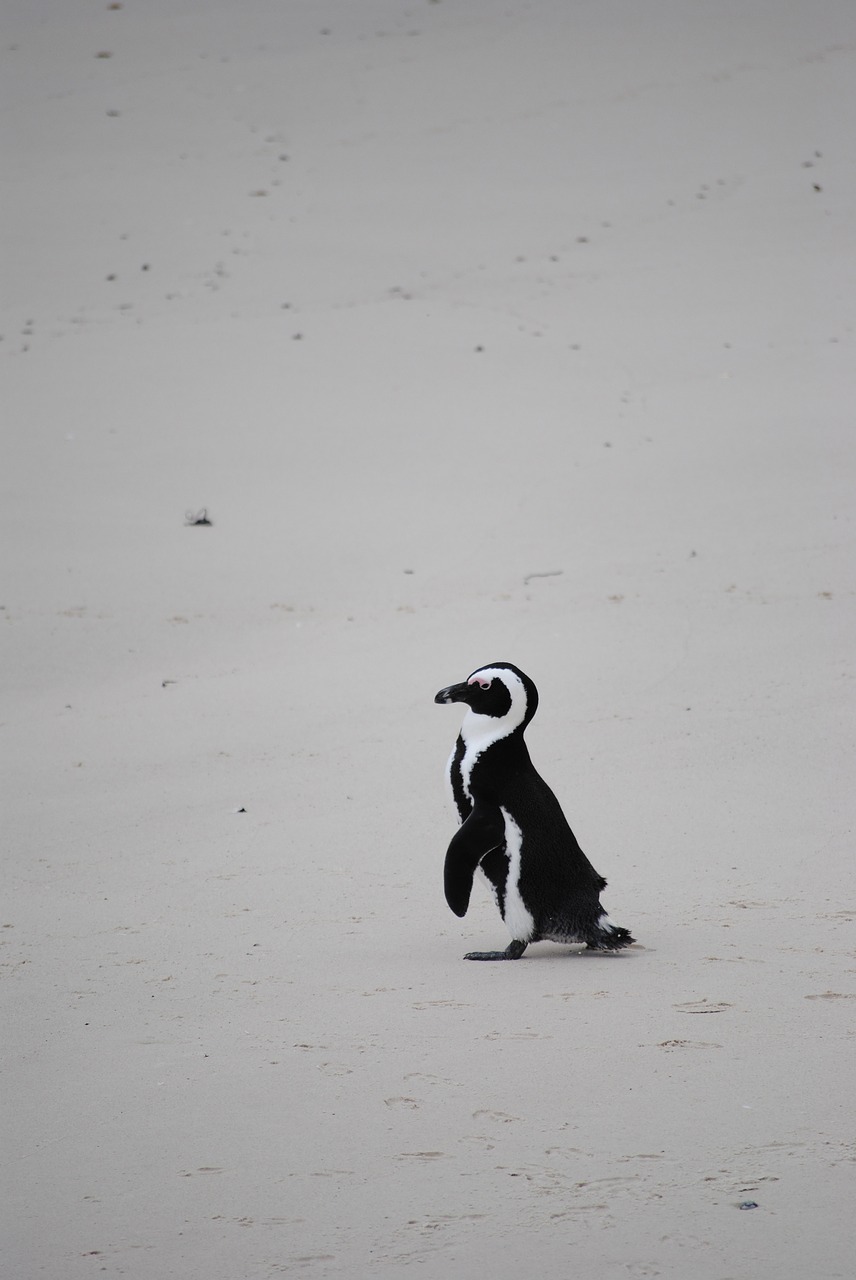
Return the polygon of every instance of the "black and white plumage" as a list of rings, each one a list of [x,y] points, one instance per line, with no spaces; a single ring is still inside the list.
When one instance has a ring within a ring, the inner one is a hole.
[[[534,768],[523,735],[538,706],[538,691],[530,678],[510,663],[498,662],[477,670],[464,682],[438,691],[436,703],[463,702],[468,709],[448,765],[448,779],[461,824],[448,849],[445,862],[445,896],[452,911],[463,918],[468,908],[474,875],[479,871],[487,881],[513,940],[505,951],[469,953],[466,958],[477,960],[519,959],[530,942],[549,940],[565,943],[582,943],[598,951],[617,951],[635,941],[627,930],[611,923],[598,899],[607,882],[594,870],[579,845],[554,794]]]

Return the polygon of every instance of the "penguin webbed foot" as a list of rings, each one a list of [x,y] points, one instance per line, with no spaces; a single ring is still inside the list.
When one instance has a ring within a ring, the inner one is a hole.
[[[513,940],[504,951],[480,952],[470,952],[465,955],[464,959],[479,961],[491,961],[514,960],[519,959],[523,954],[528,944],[519,940]]]

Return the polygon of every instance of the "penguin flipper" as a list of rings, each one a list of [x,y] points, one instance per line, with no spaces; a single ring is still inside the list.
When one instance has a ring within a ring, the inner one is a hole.
[[[505,824],[499,807],[477,803],[468,817],[457,831],[448,848],[445,861],[444,876],[445,895],[448,905],[456,915],[463,918],[468,908],[474,874],[483,857],[505,841]]]

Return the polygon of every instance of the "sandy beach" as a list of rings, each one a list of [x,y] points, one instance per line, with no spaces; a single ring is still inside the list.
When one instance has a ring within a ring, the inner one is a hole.
[[[3,990],[3,1274],[16,1280],[221,1280],[585,1276],[593,1280],[850,1280],[854,1269],[856,933],[854,882],[854,287],[856,27],[847,1],[553,0],[7,0],[2,46],[4,258],[0,313],[3,414],[2,520]],[[482,888],[462,921],[443,902],[442,862],[455,825],[442,780],[462,711],[432,704],[435,691],[498,659],[523,667],[541,691],[528,746],[607,887],[603,905],[639,941],[614,957],[540,942],[514,964],[468,964],[466,951],[506,946],[508,931]]]

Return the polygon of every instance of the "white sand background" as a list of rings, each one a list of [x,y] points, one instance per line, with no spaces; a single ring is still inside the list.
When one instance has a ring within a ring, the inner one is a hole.
[[[520,1277],[829,1280],[854,1274],[856,907],[853,891],[855,22],[851,0],[411,0],[5,0],[1,89],[4,127],[2,742],[5,762],[3,1276],[31,1278]],[[618,958],[535,945],[518,964],[466,964],[467,948],[504,946],[508,935],[482,889],[462,922],[443,903],[442,860],[454,827],[441,780],[461,711],[431,704],[436,689],[497,658],[521,664],[542,690],[529,747],[608,887],[604,905],[640,942]],[[185,511],[205,507],[213,526],[185,527]]]

